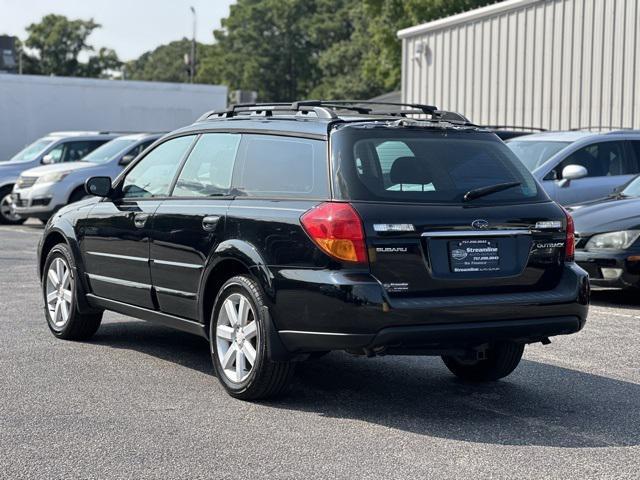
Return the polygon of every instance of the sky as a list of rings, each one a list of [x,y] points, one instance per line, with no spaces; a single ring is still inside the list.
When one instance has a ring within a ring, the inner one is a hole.
[[[220,20],[228,15],[230,5],[235,0],[0,0],[0,33],[16,36],[24,40],[26,36],[25,28],[30,24],[38,21],[45,15],[51,13],[64,15],[72,19],[93,19],[102,26],[89,37],[88,43],[95,48],[106,47],[114,49],[122,61],[136,58],[141,54],[162,44],[185,37],[191,38],[193,26],[190,6],[195,7],[197,14],[197,40],[204,43],[213,43],[212,30],[220,27]]]

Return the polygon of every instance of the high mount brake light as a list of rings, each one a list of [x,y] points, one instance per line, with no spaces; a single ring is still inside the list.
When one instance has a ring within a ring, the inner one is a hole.
[[[329,255],[337,259],[351,262],[364,263],[368,261],[367,251],[362,221],[353,207],[347,203],[325,202],[304,213],[301,217],[301,223],[307,233],[320,249]]]
[[[573,219],[571,215],[568,211],[563,209],[566,216],[566,232],[565,255],[565,261],[570,262],[574,262],[575,252],[575,227]]]

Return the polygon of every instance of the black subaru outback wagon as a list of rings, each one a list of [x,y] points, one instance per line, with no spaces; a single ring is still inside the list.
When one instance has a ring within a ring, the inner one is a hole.
[[[133,162],[118,178],[95,177],[87,180],[86,191],[98,197],[62,208],[46,226],[38,254],[47,323],[55,336],[65,339],[85,339],[97,332],[104,310],[111,310],[207,337],[215,370],[224,388],[236,398],[255,399],[279,394],[291,378],[295,362],[336,349],[367,356],[390,354],[438,355],[455,375],[471,381],[497,380],[514,371],[527,343],[548,343],[551,336],[577,332],[585,325],[590,289],[587,274],[575,264],[572,217],[550,199],[508,148],[492,133],[469,123],[463,116],[428,106],[309,101],[274,105],[244,105],[206,115],[194,124],[163,137]]]

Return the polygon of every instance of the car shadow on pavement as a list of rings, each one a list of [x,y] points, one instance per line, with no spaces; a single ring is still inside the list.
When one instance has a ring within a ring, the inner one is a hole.
[[[132,350],[158,358],[213,376],[213,369],[210,358],[207,341],[200,337],[168,328],[141,321],[126,321],[115,323],[111,322],[102,324],[95,336],[87,343],[107,346],[112,348]]]
[[[514,374],[504,380],[487,384],[472,384],[461,382],[449,373],[438,358],[412,357],[381,357],[369,359],[354,357],[341,352],[334,352],[320,359],[298,363],[293,383],[287,394],[279,399],[261,403],[264,407],[310,412],[324,417],[350,419],[424,435],[477,443],[563,447],[569,448],[630,446],[640,444],[640,385],[625,381],[533,361],[524,360]],[[103,324],[92,343],[137,351],[211,375],[215,383],[207,344],[201,338],[142,322],[123,322]]]

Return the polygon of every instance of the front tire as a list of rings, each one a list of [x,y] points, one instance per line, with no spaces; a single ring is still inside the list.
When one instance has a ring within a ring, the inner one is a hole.
[[[216,374],[226,391],[233,397],[244,400],[255,400],[274,397],[282,393],[292,378],[294,367],[292,362],[273,362],[268,357],[268,319],[265,314],[265,303],[261,289],[255,280],[245,275],[239,275],[228,280],[219,291],[214,307],[210,323],[209,339],[212,359]]]
[[[11,193],[12,187],[0,189],[0,224],[9,225],[18,225],[23,224],[26,220],[26,218],[21,217],[15,213],[13,207],[13,203],[11,199]]]
[[[102,313],[83,314],[78,311],[77,304],[77,296],[79,291],[73,268],[74,263],[73,258],[66,244],[60,244],[51,249],[47,257],[43,271],[42,286],[45,308],[45,315],[50,331],[58,338],[70,340],[84,340],[90,338],[99,328],[102,318]]]
[[[487,350],[486,358],[481,360],[469,361],[463,358],[451,356],[442,356],[442,360],[450,371],[461,379],[472,382],[481,382],[494,381],[505,377],[512,373],[518,365],[522,357],[524,349],[524,344],[512,342],[501,342],[493,345]]]

